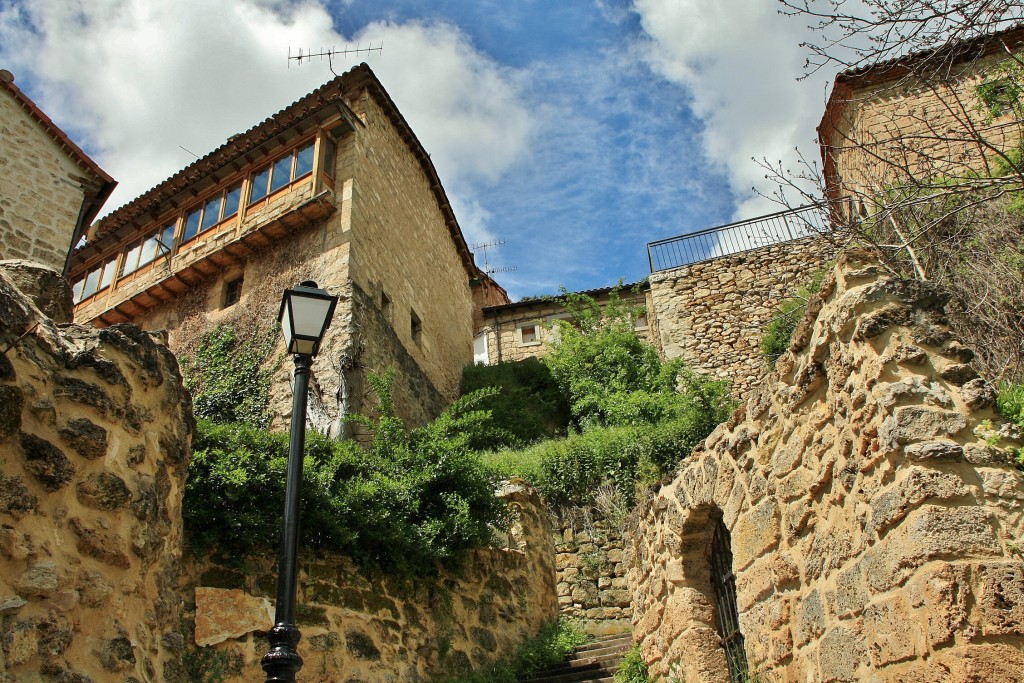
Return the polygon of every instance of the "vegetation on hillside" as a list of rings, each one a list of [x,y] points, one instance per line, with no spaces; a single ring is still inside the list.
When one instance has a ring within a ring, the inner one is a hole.
[[[519,449],[507,448],[509,424],[499,420],[493,432],[484,431],[477,443],[490,451],[483,456],[491,470],[501,476],[519,476],[534,484],[549,503],[558,506],[590,506],[598,493],[612,493],[620,506],[632,506],[638,485],[644,486],[672,472],[682,458],[732,412],[733,404],[727,383],[694,373],[680,360],[660,361],[656,349],[635,331],[635,321],[644,308],[627,304],[614,289],[605,307],[588,296],[563,291],[562,298],[573,320],[556,322],[558,333],[540,362],[548,370],[569,409],[569,433],[565,438],[544,440]],[[502,389],[489,400],[494,413],[515,419],[516,407],[534,401],[529,391],[514,395]],[[500,386],[508,370],[499,365],[473,367],[474,386]],[[536,431],[524,436],[524,441],[536,441],[544,433]],[[546,396],[537,396],[537,403],[550,402],[550,387],[545,385]]]
[[[780,303],[775,316],[764,329],[761,339],[760,346],[762,354],[770,368],[774,368],[778,358],[788,350],[792,334],[805,312],[807,304],[811,297],[820,290],[825,274],[825,270],[814,272],[808,284],[799,286],[791,295]]]
[[[364,565],[420,575],[435,573],[438,562],[454,561],[467,549],[490,543],[494,529],[504,526],[504,504],[495,496],[492,476],[466,444],[487,417],[474,407],[486,392],[477,392],[459,400],[430,425],[409,431],[395,415],[390,393],[390,376],[372,379],[380,400],[380,419],[361,421],[372,430],[372,443],[365,449],[351,441],[335,442],[314,433],[307,434],[303,482],[302,545],[345,553]],[[219,424],[201,418],[197,425],[183,508],[186,532],[193,548],[237,556],[253,551],[266,552],[278,543],[288,449],[288,436],[244,424]]]

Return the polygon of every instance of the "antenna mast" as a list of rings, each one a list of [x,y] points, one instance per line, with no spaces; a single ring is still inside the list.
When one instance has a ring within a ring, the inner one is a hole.
[[[500,272],[509,272],[516,271],[517,267],[513,266],[507,267],[497,267],[492,265],[489,260],[488,250],[505,244],[505,240],[494,239],[490,241],[477,243],[472,246],[473,251],[480,250],[483,255],[484,265],[482,271],[489,275]]]

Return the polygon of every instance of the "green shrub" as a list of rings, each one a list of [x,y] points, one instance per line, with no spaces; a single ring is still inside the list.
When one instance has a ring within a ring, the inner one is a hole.
[[[543,625],[536,637],[524,641],[511,658],[497,662],[482,670],[437,678],[434,683],[515,683],[525,677],[546,667],[562,661],[578,647],[591,639],[574,621],[563,618],[556,622]]]
[[[257,331],[243,338],[231,327],[218,326],[203,336],[194,355],[182,355],[180,360],[185,385],[192,395],[195,416],[221,423],[242,423],[264,428],[269,422],[269,391],[272,369],[266,366],[273,344],[273,334]]]
[[[802,318],[807,304],[811,296],[819,291],[825,275],[825,271],[818,271],[813,275],[810,283],[797,289],[793,296],[783,300],[780,304],[776,315],[768,324],[763,332],[760,345],[763,356],[768,363],[769,367],[774,368],[777,361],[788,349],[792,335],[797,325]]]
[[[662,362],[654,346],[639,336],[634,325],[644,308],[623,303],[616,288],[610,292],[608,302],[603,308],[589,296],[567,292],[563,289],[563,300],[572,317],[572,322],[555,321],[560,331],[543,361],[568,398],[575,423],[584,430],[596,427],[652,424],[681,417],[696,403],[713,396],[727,401],[728,389],[725,383],[712,381],[690,373],[681,360]],[[691,396],[695,390],[703,396]]]
[[[302,527],[303,545],[345,553],[362,564],[399,572],[434,573],[437,563],[454,560],[468,549],[490,543],[493,529],[504,524],[504,505],[494,494],[493,480],[467,442],[487,416],[474,408],[484,393],[464,397],[428,426],[408,432],[394,413],[389,376],[371,379],[379,394],[381,417],[378,421],[362,420],[373,432],[372,443],[364,450],[351,441],[334,442],[313,433],[308,434],[304,462]],[[277,545],[283,504],[288,436],[242,425],[220,425],[200,419],[194,439],[194,456],[186,486],[183,513],[190,544],[199,551],[213,549],[236,556],[255,551],[266,552]]]
[[[638,646],[633,646],[625,653],[617,671],[614,677],[614,683],[650,683],[650,680],[647,667]]]
[[[612,486],[630,506],[635,502],[637,486],[649,485],[672,470],[728,413],[727,404],[722,403],[717,413],[692,410],[675,419],[649,425],[594,428],[582,433],[571,434],[565,439],[546,441],[520,451],[502,451],[485,455],[484,460],[493,473],[504,477],[519,476],[534,484],[548,503],[556,507],[593,505],[595,496],[603,486]]]
[[[519,448],[543,439],[564,435],[570,419],[568,402],[546,365],[535,357],[516,362],[504,362],[489,366],[478,364],[467,366],[463,371],[461,389],[463,395],[487,387],[498,388],[498,393],[483,400],[480,407],[491,411],[491,421],[482,435],[471,444],[477,449],[489,450],[507,447]]]
[[[1005,383],[1000,385],[997,397],[997,410],[1002,418],[1017,425],[1024,431],[1024,384],[1013,384]],[[1018,467],[1024,467],[1024,447],[1017,449],[1016,458]]]

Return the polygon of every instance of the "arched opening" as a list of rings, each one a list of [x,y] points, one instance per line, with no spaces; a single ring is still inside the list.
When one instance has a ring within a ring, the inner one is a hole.
[[[745,651],[744,641],[740,627],[736,596],[735,577],[732,570],[733,562],[729,531],[720,516],[712,518],[714,529],[710,552],[711,580],[716,606],[716,626],[725,652],[729,670],[731,683],[747,683],[749,679],[749,671]]]

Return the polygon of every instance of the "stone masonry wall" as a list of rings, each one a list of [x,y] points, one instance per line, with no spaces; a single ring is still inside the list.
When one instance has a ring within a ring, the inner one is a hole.
[[[351,136],[352,145],[339,149],[340,163],[351,163],[351,210],[352,242],[350,278],[378,303],[399,341],[439,391],[449,402],[457,399],[462,368],[472,361],[473,314],[474,305],[469,276],[459,256],[428,178],[403,137],[378,104],[367,92],[351,104],[367,125]],[[418,331],[413,331],[413,315],[420,321]],[[362,342],[368,346],[377,342],[370,336]],[[382,295],[390,301],[387,307],[380,305]]]
[[[108,683],[163,681],[184,683],[178,663],[184,641],[178,633],[181,600],[177,588],[181,550],[181,497],[190,447],[191,401],[182,388],[176,361],[167,348],[133,325],[122,325],[99,330],[89,326],[57,326],[47,316],[70,321],[71,293],[57,272],[20,262],[5,262],[0,265],[0,483],[0,681],[46,681]]]
[[[622,527],[590,511],[573,510],[552,516],[553,536],[556,559],[558,604],[561,615],[581,619],[588,631],[597,635],[624,632],[631,629],[631,595],[626,578],[626,566],[623,561],[623,536]]]
[[[986,82],[996,82],[1002,77],[991,69],[1007,58],[1001,50],[997,54],[953,66],[942,82],[929,83],[913,77],[895,75],[890,79],[861,86],[855,77],[852,84],[839,83],[828,107],[835,119],[826,118],[819,133],[830,141],[827,151],[834,159],[838,176],[834,178],[836,198],[843,197],[843,213],[873,212],[872,199],[893,186],[946,173],[961,177],[967,169],[984,170],[984,159],[993,157],[997,149],[1009,149],[1019,144],[1022,132],[1021,123],[1010,108],[995,117],[977,95],[977,85]],[[969,141],[983,139],[984,146]],[[860,201],[866,202],[862,211]]]
[[[384,682],[424,681],[441,674],[467,671],[512,654],[523,639],[536,634],[541,624],[557,617],[553,547],[546,512],[535,490],[519,485],[508,485],[500,492],[516,516],[507,547],[475,550],[460,570],[447,572],[435,580],[421,578],[405,580],[366,575],[345,558],[327,556],[305,557],[300,560],[297,618],[302,637],[298,649],[305,662],[299,680]],[[195,590],[195,641],[208,651],[207,658],[219,657],[228,669],[227,683],[260,680],[263,674],[258,663],[268,647],[265,634],[272,624],[270,598],[276,594],[276,563],[273,557],[248,558],[241,563],[244,569],[206,564],[192,568],[200,585]]]
[[[826,240],[808,239],[773,245],[755,250],[653,274],[650,278],[656,342],[665,358],[683,357],[693,368],[732,381],[734,396],[743,397],[765,377],[767,366],[760,352],[760,341],[764,328],[777,314],[777,306],[798,287],[809,283],[814,273],[825,268],[835,253]]]
[[[59,270],[63,268],[84,196],[80,182],[72,179],[86,174],[6,90],[0,88],[0,259],[29,259]]]
[[[719,518],[729,531],[739,619],[751,670],[767,681],[921,681],[1008,683],[1024,680],[1024,564],[1020,552],[1024,521],[1024,480],[1005,447],[1019,445],[1017,430],[1000,424],[992,408],[995,391],[966,365],[972,356],[944,327],[943,306],[949,297],[923,283],[886,278],[865,251],[842,255],[766,385],[756,392],[685,461],[676,479],[637,512],[628,550],[629,580],[633,591],[634,635],[654,676],[674,672],[690,682],[725,683],[730,679],[716,626],[716,601],[710,578],[710,532]]]

